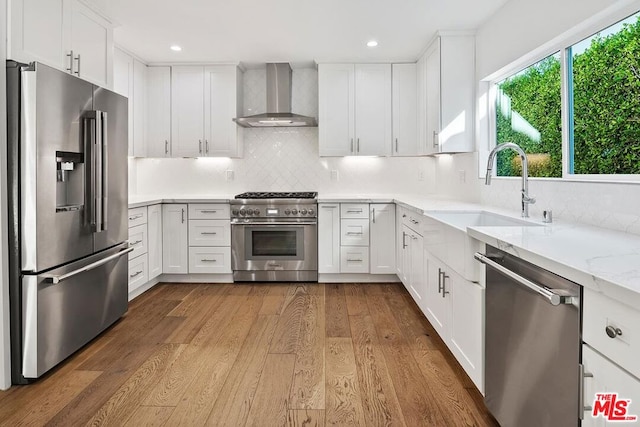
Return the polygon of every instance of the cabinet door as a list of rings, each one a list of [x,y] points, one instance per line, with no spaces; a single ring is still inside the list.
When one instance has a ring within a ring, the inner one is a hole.
[[[205,68],[205,105],[204,109],[205,125],[204,137],[205,141],[204,151],[206,156],[217,156],[234,157],[238,155],[238,126],[232,119],[237,116],[237,72],[235,66],[214,66]]]
[[[450,300],[450,313],[448,325],[450,340],[447,344],[456,358],[481,392],[483,391],[484,381],[484,351],[483,347],[484,321],[484,290],[479,285],[466,280],[455,272],[448,270],[447,274],[449,278],[445,280],[445,292],[451,292],[445,296]]]
[[[121,50],[116,48],[114,51],[114,65],[113,88],[114,91],[128,98],[128,156],[134,156],[134,128],[133,83],[133,58],[129,55]]]
[[[414,156],[420,154],[418,138],[417,113],[418,100],[417,79],[417,64],[392,64],[392,94],[393,102],[392,106],[393,124],[392,154],[396,156]]]
[[[396,256],[395,249],[395,229],[396,225],[395,216],[395,204],[370,204],[370,274],[394,274],[396,270],[395,261]]]
[[[411,231],[406,225],[402,225],[402,264],[401,268],[402,274],[400,278],[403,283],[409,292],[411,292],[410,288],[411,257],[411,249],[412,243],[410,235]]]
[[[230,220],[189,220],[189,228],[188,232],[189,236],[189,246],[198,246],[202,247],[207,246],[230,246],[231,242],[230,233]]]
[[[369,219],[341,219],[341,246],[369,246]]]
[[[584,383],[584,397],[583,408],[595,406],[596,393],[617,393],[617,399],[631,399],[631,404],[627,407],[628,411],[627,415],[633,415],[640,416],[640,381],[623,370],[609,360],[602,356],[587,345],[582,345],[583,352],[582,357],[585,373],[593,375],[583,379]],[[585,409],[583,414],[584,418],[581,426],[590,427],[616,425],[620,425],[620,422],[606,421],[603,415],[599,415],[595,419],[592,415],[592,409]]]
[[[446,324],[448,313],[448,299],[442,293],[442,285],[444,266],[437,260],[427,252],[425,250],[424,262],[428,264],[426,269],[428,276],[426,282],[426,290],[425,303],[423,311],[442,339],[447,342]],[[445,286],[449,279],[444,276]]]
[[[145,157],[147,154],[146,145],[145,130],[146,84],[146,65],[134,59],[133,64],[133,151],[133,155],[137,157]]]
[[[38,61],[64,71],[70,66],[70,57],[66,56],[67,43],[65,28],[68,24],[68,16],[65,4],[69,0],[9,0],[10,15],[8,18],[10,22],[10,30],[8,34],[8,47],[7,58],[26,63],[33,61]]]
[[[340,273],[369,273],[369,252],[368,247],[342,246],[340,252],[341,260]]]
[[[424,306],[424,303],[426,295],[426,287],[424,279],[424,265],[423,242],[423,237],[420,235],[412,231],[410,237],[406,237],[411,239],[410,254],[410,275],[409,279],[410,287],[410,291],[414,296],[416,302],[420,307]]]
[[[127,255],[129,260],[130,260],[139,256],[147,252],[148,248],[148,239],[147,224],[142,224],[137,226],[129,228],[128,233],[129,247],[133,247],[135,249]]]
[[[231,274],[231,252],[230,247],[189,247],[189,273],[227,274]]]
[[[71,48],[75,57],[73,69],[75,74],[102,87],[112,88],[113,56],[113,30],[108,22],[77,0],[74,0],[72,4],[70,28]]]
[[[417,124],[418,153],[422,155],[425,151],[427,142],[427,59],[426,52],[422,57],[420,57],[417,63]]]
[[[325,273],[340,273],[340,204],[327,204],[321,203],[318,207],[318,271],[320,274]]]
[[[357,155],[391,155],[391,64],[356,64],[355,69],[355,83],[356,87],[355,104],[355,135],[356,139],[355,150]]]
[[[147,157],[171,157],[171,68],[166,65],[161,67],[148,67],[146,79],[146,139]]]
[[[204,67],[190,66],[173,66],[171,79],[171,111],[172,157],[196,157],[205,155],[204,148]]]
[[[425,150],[426,154],[440,152],[439,135],[441,127],[440,114],[441,97],[440,82],[440,39],[438,38],[426,54],[426,130],[427,128]]]
[[[156,205],[148,206],[148,220],[147,224],[148,244],[148,267],[149,281],[162,273],[163,261],[162,257],[163,251],[163,245],[162,236],[163,232],[162,225],[162,205]]]
[[[163,206],[162,218],[163,257],[163,272],[171,274],[186,274],[188,271],[188,243],[187,204],[167,204]]]
[[[355,118],[354,114],[355,102],[355,73],[353,64],[320,64],[318,68],[319,102],[319,156],[345,156],[355,154],[355,143],[354,139],[355,127]]]

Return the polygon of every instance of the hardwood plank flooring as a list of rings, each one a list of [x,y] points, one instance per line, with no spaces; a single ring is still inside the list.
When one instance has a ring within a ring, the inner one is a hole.
[[[205,425],[240,426],[314,426],[337,425],[388,426],[498,426],[487,411],[478,392],[401,284],[329,284],[301,283],[217,284],[173,284],[161,283],[131,302],[128,313],[117,323],[33,385],[15,386],[0,394],[0,426],[32,425],[196,426]]]

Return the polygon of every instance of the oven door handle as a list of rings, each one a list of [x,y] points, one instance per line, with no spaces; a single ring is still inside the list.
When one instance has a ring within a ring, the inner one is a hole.
[[[252,226],[259,226],[272,225],[276,226],[289,225],[317,225],[317,221],[293,222],[280,221],[278,222],[233,222],[232,220],[231,225]]]
[[[494,261],[485,255],[479,252],[476,252],[473,257],[480,262],[496,270],[502,274],[512,279],[518,283],[544,297],[551,305],[556,306],[563,304],[571,304],[573,298],[558,294],[523,277],[509,269]]]

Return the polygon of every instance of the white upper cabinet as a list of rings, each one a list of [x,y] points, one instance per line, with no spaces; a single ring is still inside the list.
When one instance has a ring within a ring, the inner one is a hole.
[[[61,70],[71,73],[98,85],[108,88],[112,88],[113,30],[111,22],[82,3],[77,0],[10,0],[9,5],[10,9],[8,39],[8,58],[23,62],[38,61]]]
[[[392,153],[395,156],[414,156],[421,154],[421,148],[418,137],[417,112],[418,103],[417,72],[417,64],[392,64],[392,106],[393,128]]]
[[[391,64],[319,64],[319,143],[321,156],[372,155],[389,155],[391,151]]]
[[[165,66],[151,66],[147,68],[146,85],[146,135],[147,157],[171,157],[171,67]]]
[[[183,157],[223,156],[234,157],[241,155],[241,133],[232,119],[237,116],[240,105],[238,86],[241,82],[237,66],[213,66],[209,67],[193,66],[173,66],[171,76],[171,123],[172,157]]]
[[[425,84],[426,94],[426,115],[419,120],[426,120],[425,154],[465,152],[474,151],[474,97],[475,41],[472,35],[461,33],[443,33],[436,38],[425,54],[426,80]]]
[[[115,47],[113,63],[114,67],[113,76],[113,87],[114,91],[128,98],[128,156],[143,157],[147,155],[145,134],[146,122],[145,112],[146,102],[146,65],[119,49]]]
[[[221,65],[223,66],[209,66],[205,68],[205,103],[204,107],[205,129],[204,133],[205,145],[205,156],[237,157],[242,155],[242,128],[235,123],[232,118],[242,116],[242,102],[241,97],[242,91],[237,89],[242,86],[242,74],[236,66]]]

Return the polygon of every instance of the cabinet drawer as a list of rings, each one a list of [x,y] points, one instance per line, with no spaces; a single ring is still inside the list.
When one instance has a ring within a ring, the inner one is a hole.
[[[637,362],[640,351],[640,311],[591,290],[584,288],[583,325],[583,341],[591,346],[640,379],[640,366]],[[614,336],[612,339],[607,333],[607,327]]]
[[[143,224],[147,224],[147,208],[145,205],[144,207],[134,208],[128,210],[128,227],[134,227]]]
[[[341,222],[341,246],[369,246],[369,219],[343,219]]]
[[[346,204],[342,203],[341,206],[341,218],[358,218],[369,219],[369,208],[368,204]]]
[[[189,246],[230,246],[230,220],[189,220],[188,237]]]
[[[402,217],[402,224],[412,229],[422,235],[423,229],[422,231],[423,216],[409,210],[404,210]]]
[[[227,274],[231,273],[231,254],[230,247],[189,247],[189,273],[205,273],[216,274],[223,273]]]
[[[129,247],[134,247],[134,250],[128,254],[130,260],[139,256],[143,254],[147,253],[147,224],[143,224],[133,227],[129,228]]]
[[[144,254],[129,261],[128,284],[128,291],[131,292],[137,288],[144,284],[148,281],[148,267],[147,256],[148,255]]]
[[[228,204],[188,204],[188,218],[191,220],[195,219],[199,220],[214,219],[230,219],[230,209]]]
[[[369,273],[369,247],[357,247],[341,246],[341,261],[340,266],[341,273]]]

